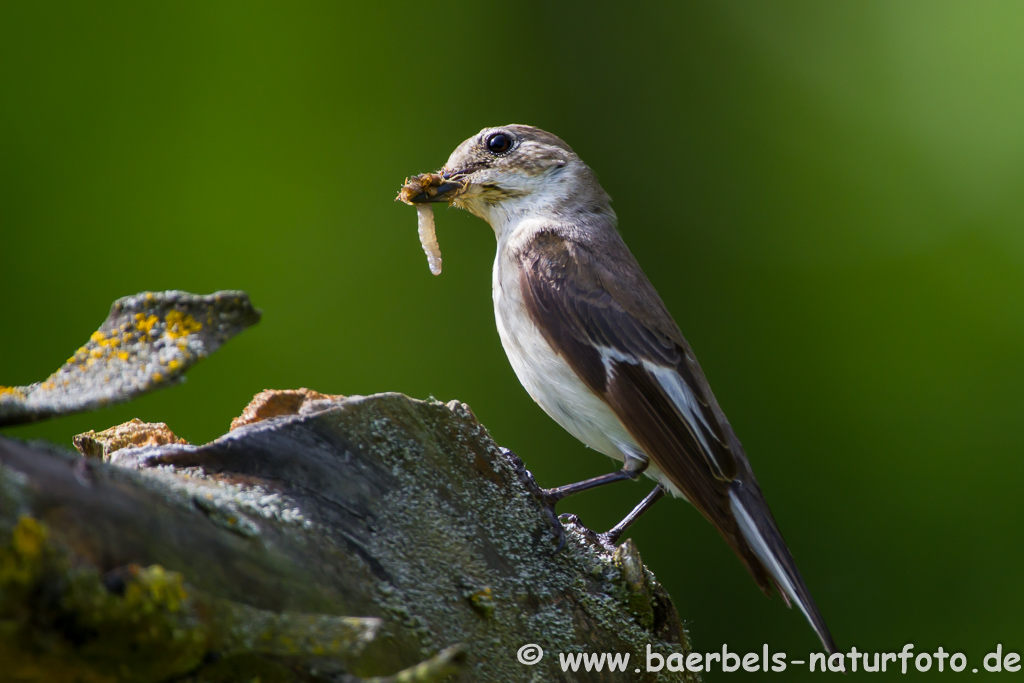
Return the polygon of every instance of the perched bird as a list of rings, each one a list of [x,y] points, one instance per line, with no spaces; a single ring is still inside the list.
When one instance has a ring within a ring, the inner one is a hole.
[[[414,184],[411,203],[448,202],[487,221],[498,238],[492,285],[497,328],[506,354],[524,388],[549,416],[586,445],[624,463],[620,471],[544,492],[550,505],[573,493],[645,474],[660,483],[626,518],[603,537],[614,543],[628,526],[667,491],[692,503],[719,531],[767,595],[774,583],[787,602],[798,605],[830,654],[837,649],[777,527],[741,445],[714,396],[689,344],[618,232],[610,200],[590,168],[559,137],[530,126],[509,125],[486,129],[459,145],[426,192]]]

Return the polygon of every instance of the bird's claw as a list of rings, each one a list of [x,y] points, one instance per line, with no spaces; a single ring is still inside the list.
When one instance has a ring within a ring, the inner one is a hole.
[[[554,532],[557,542],[554,552],[556,554],[562,550],[566,543],[566,532],[561,520],[561,515],[555,512],[554,502],[550,502],[545,495],[542,504],[549,522]]]
[[[511,451],[507,449],[502,449],[503,453],[511,459],[517,476],[525,487],[540,499],[540,503],[553,530],[557,543],[554,553],[558,553],[564,548],[566,541],[566,532],[554,508],[558,498],[552,495],[548,490],[540,488],[535,481],[531,472],[525,468],[519,458]]]
[[[561,498],[555,491],[548,489],[543,489],[536,485],[531,473],[525,469],[526,474],[529,478],[535,488],[548,521],[551,526],[555,536],[556,542],[556,546],[553,552],[556,554],[562,550],[566,543],[566,532],[562,522],[562,517],[571,518],[574,522],[576,517],[567,513],[558,514],[555,509],[556,504]]]
[[[553,531],[557,542],[554,553],[558,553],[566,546],[566,532],[562,522],[563,516],[567,523],[578,523],[578,517],[569,513],[558,514],[555,509],[557,502],[563,498],[565,494],[553,489],[544,489],[538,486],[532,474],[523,464],[516,454],[509,449],[501,448],[502,453],[510,459],[516,473],[522,484],[538,498]]]
[[[607,548],[613,549],[617,546],[618,542],[622,535],[622,532],[617,532],[613,529],[606,532],[598,533],[594,534],[600,544]]]

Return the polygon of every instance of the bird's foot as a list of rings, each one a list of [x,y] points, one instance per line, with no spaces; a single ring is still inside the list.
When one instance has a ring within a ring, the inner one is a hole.
[[[613,549],[617,546],[619,540],[625,530],[617,530],[614,528],[606,532],[594,534],[598,542],[605,547]]]
[[[559,523],[563,528],[567,526],[574,527],[576,532],[581,534],[592,542],[596,543],[607,549],[614,549],[623,533],[624,529],[615,528],[603,533],[599,533],[592,530],[585,525],[576,514],[570,513],[560,513],[557,518]]]
[[[576,521],[575,515],[566,514],[560,515],[556,512],[555,506],[562,497],[556,490],[539,488],[534,481],[535,492],[538,496],[542,507],[555,535],[556,545],[554,552],[556,554],[562,550],[566,543],[566,532],[562,522],[562,517]],[[530,477],[530,481],[533,482],[532,474],[526,471],[526,474]]]
[[[557,554],[563,549],[566,543],[566,532],[562,522],[561,517],[555,510],[555,503],[557,499],[553,500],[549,500],[547,496],[542,496],[542,505],[549,523],[555,536],[556,542],[556,546],[553,552]],[[547,494],[546,490],[541,489],[542,494]]]
[[[510,460],[514,467],[517,476],[526,489],[538,498],[544,511],[546,517],[554,533],[556,544],[554,552],[557,553],[564,548],[566,541],[566,532],[555,509],[555,505],[563,496],[558,494],[556,490],[543,489],[538,486],[531,472],[525,468],[522,462],[515,453],[503,447],[501,450]]]

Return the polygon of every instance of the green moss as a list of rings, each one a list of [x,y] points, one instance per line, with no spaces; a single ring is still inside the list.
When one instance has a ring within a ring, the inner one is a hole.
[[[183,673],[201,663],[209,637],[208,630],[187,592],[181,575],[158,566],[144,567],[128,566],[104,580],[94,568],[72,566],[65,554],[49,540],[51,536],[44,524],[33,517],[23,516],[0,543],[0,618],[3,627],[0,644],[6,662],[20,672],[18,680],[37,681],[88,680],[162,680],[172,673]]]
[[[630,539],[617,547],[613,555],[613,563],[620,574],[622,582],[622,589],[620,593],[628,609],[633,615],[641,626],[647,629],[652,628],[654,623],[654,612],[650,588],[648,584],[646,572],[638,551],[633,541]]]
[[[158,565],[127,565],[101,576],[95,568],[75,565],[61,547],[53,543],[45,523],[25,515],[6,534],[0,533],[0,661],[4,662],[4,674],[16,672],[12,680],[53,683],[89,683],[162,681],[200,670],[199,681],[261,680],[265,682],[295,680],[294,672],[273,658],[302,659],[326,657],[352,662],[376,636],[381,624],[380,619],[296,613],[277,613],[197,593],[186,584],[182,575]]]
[[[40,571],[43,563],[43,556],[47,541],[47,530],[34,518],[22,515],[12,531],[7,547],[0,549],[0,587],[5,588],[4,592],[29,586]]]

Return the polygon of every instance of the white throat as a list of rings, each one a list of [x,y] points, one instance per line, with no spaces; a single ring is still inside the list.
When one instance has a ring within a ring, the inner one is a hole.
[[[607,208],[607,196],[594,180],[591,172],[578,160],[565,166],[534,174],[517,173],[507,173],[483,183],[496,185],[497,190],[479,190],[462,198],[459,204],[491,225],[500,244],[525,221],[536,219],[557,223],[586,212],[588,206],[601,205]]]

